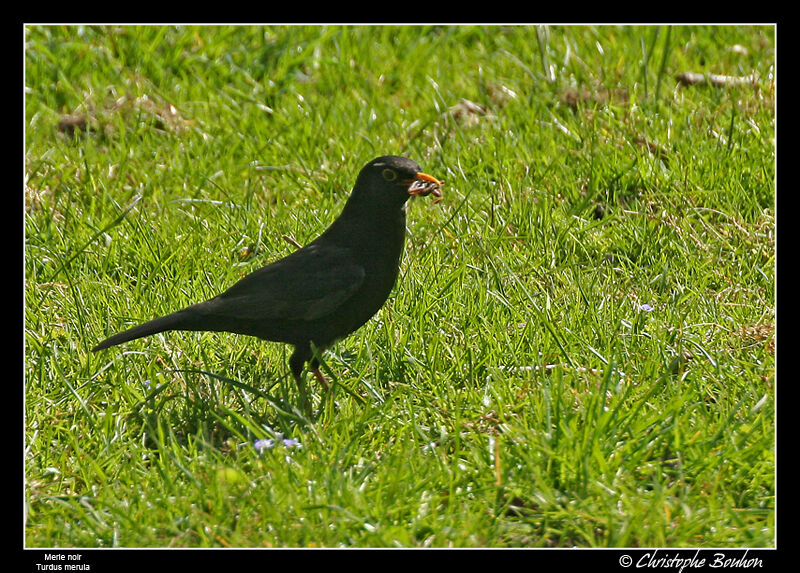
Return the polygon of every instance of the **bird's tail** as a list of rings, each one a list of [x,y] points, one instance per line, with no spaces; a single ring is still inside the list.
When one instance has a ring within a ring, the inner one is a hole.
[[[150,321],[109,337],[95,346],[92,350],[94,352],[124,343],[129,341],[162,332],[173,330],[191,330],[191,315],[182,310]]]

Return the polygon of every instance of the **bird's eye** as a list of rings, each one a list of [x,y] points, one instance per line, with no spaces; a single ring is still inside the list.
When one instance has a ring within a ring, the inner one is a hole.
[[[397,177],[397,173],[393,170],[388,168],[383,170],[381,174],[384,180],[389,181],[393,181],[398,178]]]

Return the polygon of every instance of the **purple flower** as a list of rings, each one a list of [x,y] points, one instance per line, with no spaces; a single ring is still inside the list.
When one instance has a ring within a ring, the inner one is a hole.
[[[294,448],[296,447],[301,449],[302,445],[298,439],[283,439],[282,441],[284,446],[288,448]]]
[[[274,446],[275,442],[272,438],[265,439],[260,439],[255,441],[254,444],[255,449],[260,451],[260,452],[266,449],[270,449]]]
[[[639,308],[644,311],[648,312],[652,312],[654,309],[652,306],[646,303],[645,304],[641,304]]]

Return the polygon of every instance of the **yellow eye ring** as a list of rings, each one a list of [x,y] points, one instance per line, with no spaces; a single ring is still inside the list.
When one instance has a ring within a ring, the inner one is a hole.
[[[381,173],[383,179],[390,182],[396,180],[398,176],[396,172],[392,169],[386,168]]]

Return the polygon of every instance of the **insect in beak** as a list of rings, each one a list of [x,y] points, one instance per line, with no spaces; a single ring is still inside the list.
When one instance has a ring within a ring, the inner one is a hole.
[[[417,172],[414,179],[409,181],[408,193],[413,196],[426,196],[432,194],[435,196],[434,204],[442,200],[442,193],[441,188],[444,182],[430,175],[421,172]]]

